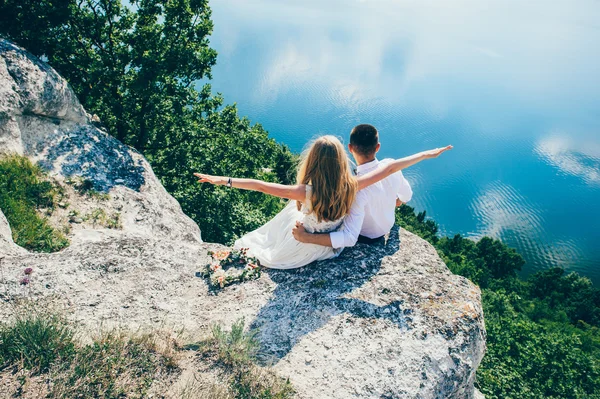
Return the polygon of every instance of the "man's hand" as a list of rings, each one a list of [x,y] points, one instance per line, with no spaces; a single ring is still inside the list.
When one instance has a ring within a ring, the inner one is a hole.
[[[436,158],[444,152],[452,149],[453,147],[452,145],[448,145],[448,146],[427,151],[424,152],[425,157],[428,158]]]
[[[296,226],[292,229],[292,233],[295,239],[300,242],[306,242],[306,237],[308,233],[306,231],[303,225],[300,221],[296,221]]]
[[[292,234],[297,241],[307,244],[313,244],[323,246],[332,247],[331,237],[329,233],[310,233],[306,231],[303,225],[300,221],[296,221],[296,225],[292,230]]]
[[[399,207],[403,205],[405,203],[403,202],[398,198],[396,198],[396,207]]]

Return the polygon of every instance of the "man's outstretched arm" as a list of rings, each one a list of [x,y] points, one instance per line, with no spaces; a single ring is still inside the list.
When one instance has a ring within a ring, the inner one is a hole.
[[[358,176],[357,179],[360,190],[385,178],[403,169],[411,166],[422,161],[422,160],[436,158],[444,152],[454,148],[450,145],[445,147],[422,152],[388,162],[384,165],[379,167],[378,168],[363,175]]]
[[[330,233],[308,233],[300,222],[297,222],[292,232],[296,240],[300,242],[336,248],[350,247],[355,245],[358,239],[362,226],[365,215],[366,197],[364,193],[359,192],[351,208],[350,212],[344,221],[342,230]]]

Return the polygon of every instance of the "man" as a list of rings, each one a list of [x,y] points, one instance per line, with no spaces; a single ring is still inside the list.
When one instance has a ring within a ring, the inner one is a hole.
[[[349,214],[345,219],[343,229],[332,233],[313,234],[306,232],[302,224],[298,222],[293,230],[293,234],[297,241],[336,248],[351,247],[358,242],[370,244],[384,243],[386,235],[395,223],[395,207],[410,200],[412,196],[412,189],[400,171],[358,192],[354,203]],[[353,128],[350,135],[350,143],[348,147],[358,166],[356,171],[358,175],[366,174],[391,160],[377,160],[376,155],[380,148],[378,133],[376,128],[368,124],[360,124]]]

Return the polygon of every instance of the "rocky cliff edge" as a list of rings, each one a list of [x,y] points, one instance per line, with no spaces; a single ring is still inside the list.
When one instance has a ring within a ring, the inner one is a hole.
[[[133,329],[166,328],[200,331],[213,323],[229,325],[243,316],[251,329],[258,329],[261,359],[283,376],[288,376],[301,398],[470,398],[480,395],[474,388],[475,373],[485,351],[485,330],[479,288],[466,279],[451,273],[430,244],[409,232],[393,230],[386,247],[357,246],[344,251],[340,257],[291,271],[267,270],[260,279],[225,288],[218,296],[210,292],[204,279],[195,276],[195,272],[210,261],[206,251],[224,249],[220,244],[202,243],[197,225],[183,214],[178,203],[164,190],[145,158],[95,127],[65,81],[52,68],[8,41],[0,40],[0,153],[17,153],[31,158],[60,183],[75,178],[88,180],[97,191],[109,193],[102,206],[119,213],[121,222],[118,229],[75,222],[69,237],[72,245],[56,254],[31,253],[13,243],[5,216],[0,212],[0,252],[5,290],[0,307],[2,320],[11,313],[10,301],[24,295],[39,300],[51,300],[64,306],[70,318],[92,331],[116,326]],[[96,199],[80,196],[73,199],[68,207],[85,209],[94,206]],[[26,288],[18,284],[25,267],[34,268],[32,283]]]

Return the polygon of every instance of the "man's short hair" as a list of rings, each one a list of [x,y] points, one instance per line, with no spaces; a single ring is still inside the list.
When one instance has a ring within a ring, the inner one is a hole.
[[[378,142],[378,132],[376,128],[369,124],[360,124],[353,128],[350,135],[350,143],[355,151],[364,156],[371,156],[375,154]]]

